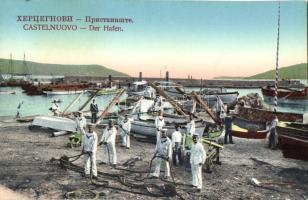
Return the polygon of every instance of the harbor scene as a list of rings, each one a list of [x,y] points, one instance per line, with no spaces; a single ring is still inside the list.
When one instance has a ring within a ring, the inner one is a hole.
[[[307,54],[307,11],[308,5],[306,1],[158,1],[94,1],[90,4],[82,0],[77,2],[73,10],[71,2],[58,0],[39,2],[34,0],[14,1],[4,0],[0,13],[11,10],[5,14],[0,14],[0,35],[10,35],[17,37],[15,42],[7,36],[0,40],[0,199],[8,200],[23,199],[138,199],[142,200],[161,199],[187,200],[208,199],[212,200],[229,199],[272,199],[279,200],[308,199],[308,77]],[[6,30],[1,29],[12,26]]]

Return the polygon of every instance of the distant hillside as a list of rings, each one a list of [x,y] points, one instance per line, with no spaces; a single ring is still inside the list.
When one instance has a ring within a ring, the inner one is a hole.
[[[43,75],[66,76],[106,76],[110,75],[119,77],[128,76],[127,74],[120,72],[104,67],[100,65],[77,65],[55,64],[51,64],[39,63],[27,61],[26,63],[29,70],[28,72],[33,75]],[[22,74],[23,74],[27,73],[23,65],[23,61],[17,60],[13,60],[13,73]],[[1,59],[0,57],[0,73],[8,73],[9,65],[9,59]]]
[[[302,64],[291,65],[293,66],[283,67],[279,68],[279,78],[282,79],[306,79],[307,77],[307,63],[300,63]],[[252,76],[246,78],[248,79],[274,79],[275,77],[275,70],[271,70]]]

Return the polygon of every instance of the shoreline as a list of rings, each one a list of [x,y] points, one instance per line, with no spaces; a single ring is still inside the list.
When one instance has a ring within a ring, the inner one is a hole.
[[[183,196],[187,199],[194,199],[198,198],[209,199],[308,199],[308,162],[283,158],[280,150],[271,150],[265,147],[267,145],[265,140],[254,140],[235,138],[234,136],[235,145],[225,145],[225,147],[221,152],[221,157],[222,165],[215,165],[211,174],[203,172],[203,191],[199,194],[187,194],[186,192],[180,191]],[[0,129],[0,147],[2,150],[0,153],[0,161],[1,165],[0,174],[0,184],[5,186],[31,199],[38,198],[40,199],[63,198],[65,193],[79,188],[94,189],[106,193],[107,197],[111,199],[154,199],[153,197],[143,196],[96,187],[92,185],[78,173],[68,170],[63,170],[57,165],[50,163],[51,157],[59,157],[65,154],[69,156],[80,154],[80,147],[71,149],[66,147],[68,140],[68,136],[50,137],[47,129],[40,129],[33,131],[28,130],[27,123],[22,126],[18,127],[12,126]],[[119,143],[116,144],[119,165],[123,163],[130,158],[137,156],[141,156],[143,160],[137,162],[134,169],[143,170],[147,169],[149,162],[153,155],[155,145],[150,143],[139,142],[132,138],[131,145],[131,149],[128,150],[121,148]],[[189,169],[185,170],[181,165],[176,167],[172,167],[175,180],[186,184],[191,184],[191,173]],[[293,184],[285,186],[278,185],[259,187],[251,185],[251,177],[264,181],[289,182]],[[109,173],[123,173],[105,166],[98,165],[98,170]],[[100,148],[98,148],[98,157],[97,162],[101,161],[102,154]],[[83,158],[75,162],[79,166],[83,166]],[[122,188],[124,187],[113,181],[110,181],[114,186]],[[96,129],[97,133],[101,136],[101,129]]]

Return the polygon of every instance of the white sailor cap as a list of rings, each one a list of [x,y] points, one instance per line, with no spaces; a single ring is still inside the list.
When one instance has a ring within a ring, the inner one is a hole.
[[[193,135],[194,136],[199,136],[199,134],[195,132]]]
[[[168,129],[164,128],[166,129],[162,129],[161,132],[167,132]]]

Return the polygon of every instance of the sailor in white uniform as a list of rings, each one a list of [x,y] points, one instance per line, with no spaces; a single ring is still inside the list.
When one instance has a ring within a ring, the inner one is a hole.
[[[117,159],[115,141],[116,139],[117,129],[116,129],[112,120],[110,120],[107,128],[105,128],[101,139],[99,145],[102,145],[103,143],[103,152],[104,156],[103,157],[103,161],[99,164],[103,164],[112,163],[112,165],[115,169],[117,163]]]
[[[159,176],[161,163],[163,160],[165,163],[165,174],[164,178],[168,179],[170,176],[170,170],[169,159],[171,158],[172,152],[172,144],[171,140],[167,137],[166,133],[166,129],[163,129],[161,132],[161,138],[156,146],[155,153],[155,162],[154,171],[155,172],[151,173],[151,177],[156,178],[160,177]]]
[[[196,133],[193,136],[193,142],[191,150],[191,155],[190,160],[192,175],[192,185],[198,189],[198,191],[201,191],[202,187],[202,165],[205,163],[206,159],[206,153],[203,146],[199,141],[198,139],[199,135],[200,134]]]
[[[84,133],[82,143],[82,153],[84,153],[84,174],[82,174],[86,177],[90,175],[90,169],[91,169],[90,165],[92,165],[92,175],[94,179],[95,177],[96,179],[97,175],[96,158],[97,144],[98,139],[95,131],[93,131],[93,124],[89,124],[88,126],[88,130],[86,133],[84,130]]]

